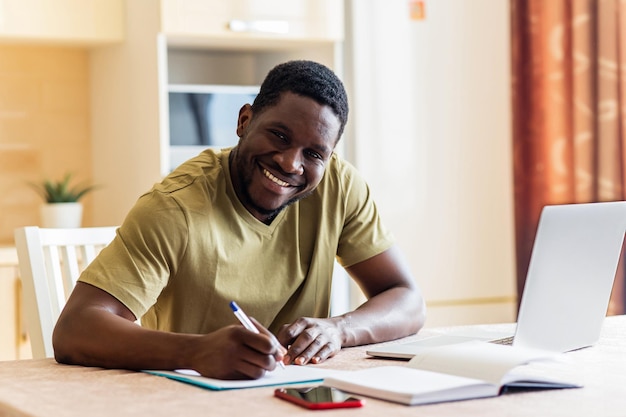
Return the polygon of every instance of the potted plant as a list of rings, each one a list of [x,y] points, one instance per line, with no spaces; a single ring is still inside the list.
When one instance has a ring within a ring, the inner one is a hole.
[[[38,184],[31,184],[36,191],[44,198],[45,204],[41,206],[41,215],[42,227],[63,228],[73,228],[80,227],[82,223],[82,213],[83,209],[82,204],[79,200],[96,187],[92,185],[79,184],[75,185],[70,185],[72,177],[72,173],[67,173],[61,180],[53,181],[47,179]]]

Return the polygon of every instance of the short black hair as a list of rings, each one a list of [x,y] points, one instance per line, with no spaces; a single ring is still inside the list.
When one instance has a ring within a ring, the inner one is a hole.
[[[341,122],[337,140],[341,137],[348,118],[348,104],[347,95],[343,83],[331,69],[317,62],[305,60],[294,60],[277,65],[268,73],[260,88],[260,92],[256,97],[252,105],[253,113],[260,113],[266,108],[277,104],[282,93],[287,91],[313,99],[319,103],[330,107]]]

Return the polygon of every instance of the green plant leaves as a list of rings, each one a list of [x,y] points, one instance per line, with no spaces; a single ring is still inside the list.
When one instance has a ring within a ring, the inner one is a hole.
[[[43,198],[48,203],[76,202],[80,200],[83,196],[98,187],[91,185],[85,185],[84,183],[71,186],[70,184],[72,177],[72,173],[66,173],[62,180],[58,181],[44,180],[41,184],[29,183]]]

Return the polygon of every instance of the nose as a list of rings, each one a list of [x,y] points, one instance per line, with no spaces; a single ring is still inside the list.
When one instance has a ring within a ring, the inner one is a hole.
[[[301,153],[296,149],[290,149],[279,152],[275,156],[275,160],[279,165],[284,172],[289,174],[300,175],[304,174],[304,169],[302,157]]]

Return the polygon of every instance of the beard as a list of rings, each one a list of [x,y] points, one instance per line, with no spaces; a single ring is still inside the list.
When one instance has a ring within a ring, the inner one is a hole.
[[[248,205],[252,207],[261,214],[267,216],[266,224],[270,224],[278,214],[289,206],[307,197],[312,194],[314,190],[311,190],[304,194],[296,196],[283,204],[277,208],[270,209],[263,207],[256,203],[250,192],[251,180],[248,175],[242,179],[243,184],[242,195],[245,200],[244,205]]]
[[[313,193],[314,189],[302,194],[294,197],[277,208],[268,208],[260,205],[250,192],[252,181],[253,171],[248,168],[244,161],[240,158],[238,146],[230,154],[230,164],[239,172],[240,178],[241,191],[242,204],[246,207],[251,207],[259,213],[267,217],[266,224],[270,224],[275,217],[282,211],[289,206],[306,197]]]

